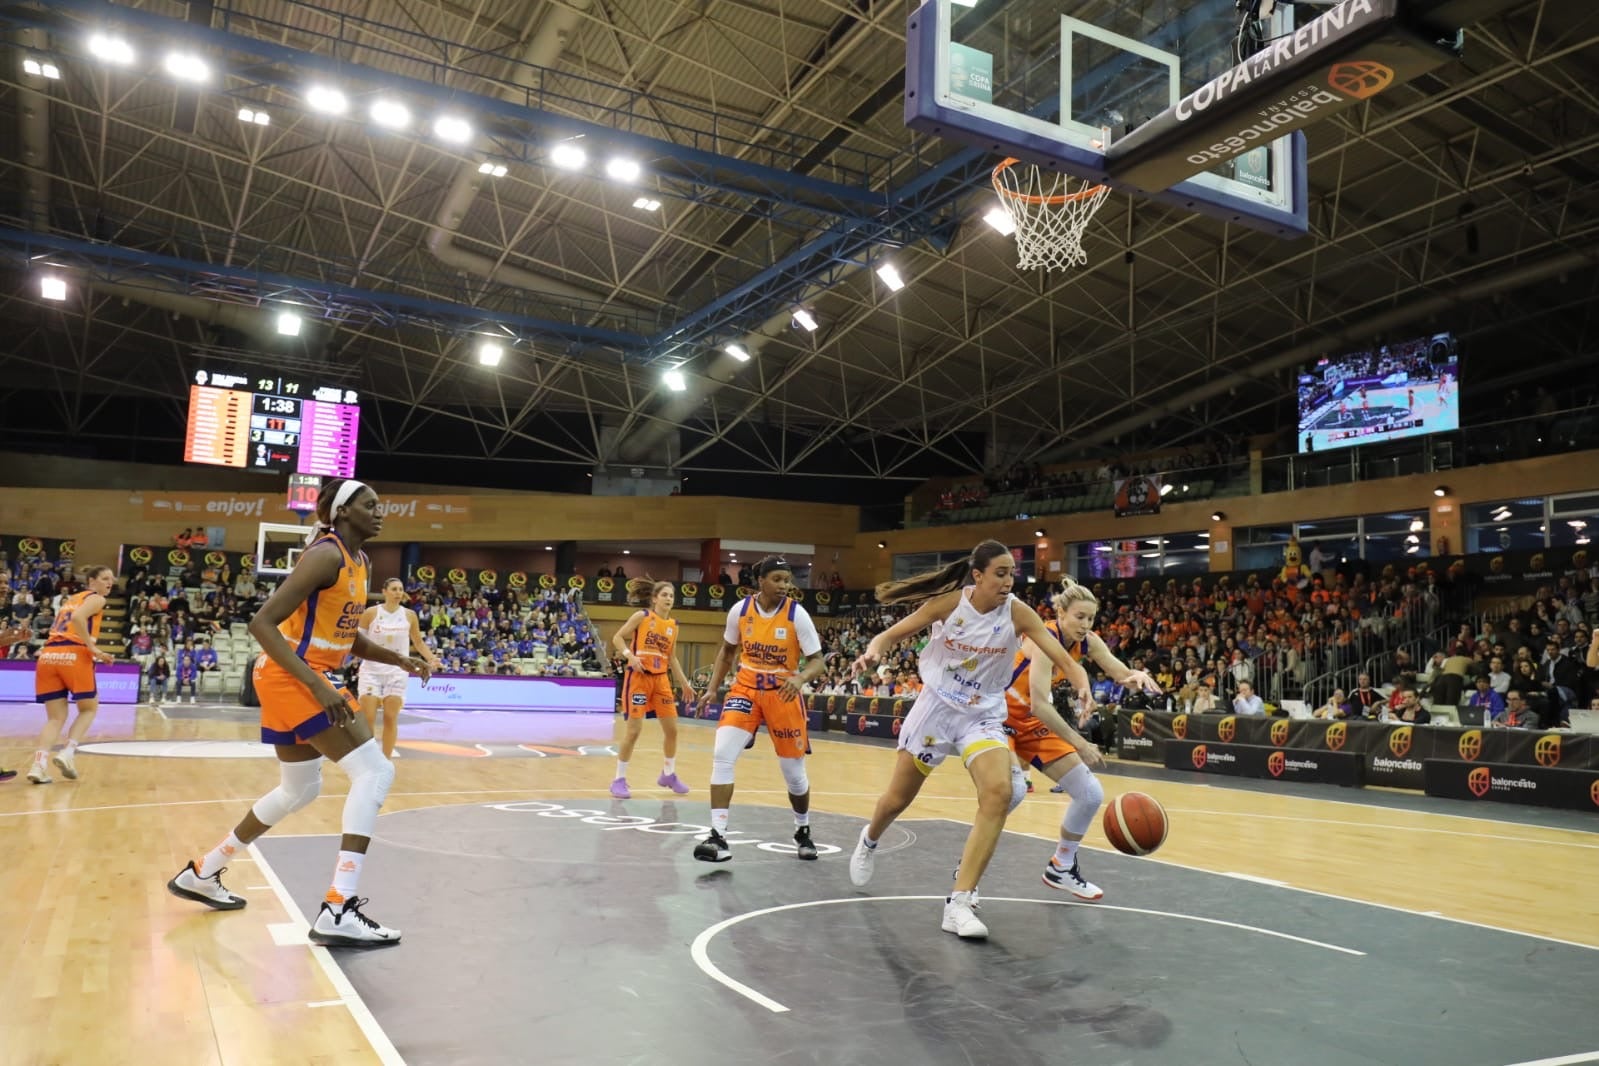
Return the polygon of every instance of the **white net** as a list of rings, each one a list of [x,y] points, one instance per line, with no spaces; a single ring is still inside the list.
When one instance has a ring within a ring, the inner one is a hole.
[[[1002,206],[1012,221],[1017,242],[1019,267],[1055,269],[1085,265],[1089,259],[1081,243],[1087,226],[1108,196],[1110,188],[1007,158],[993,171],[993,184]]]

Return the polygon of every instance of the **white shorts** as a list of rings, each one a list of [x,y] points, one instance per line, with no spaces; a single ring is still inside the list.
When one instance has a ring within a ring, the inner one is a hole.
[[[1003,703],[997,712],[977,716],[968,708],[958,708],[944,700],[930,689],[923,688],[901,726],[898,747],[912,755],[921,771],[928,775],[949,755],[959,755],[966,766],[975,756],[989,749],[1009,749],[1009,743],[1003,728],[1006,714]]]
[[[402,669],[385,665],[375,665],[363,663],[358,672],[358,697],[364,697],[370,695],[378,698],[401,697],[405,695],[409,675]]]

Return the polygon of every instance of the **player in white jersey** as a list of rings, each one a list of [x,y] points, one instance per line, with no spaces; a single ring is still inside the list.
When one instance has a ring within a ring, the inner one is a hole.
[[[899,641],[931,626],[930,638],[920,653],[919,670],[925,686],[902,725],[893,775],[859,841],[850,863],[850,880],[859,887],[870,881],[878,839],[915,798],[930,772],[950,754],[960,755],[978,792],[978,807],[944,911],[942,929],[965,938],[986,938],[988,929],[973,911],[973,894],[992,856],[1009,812],[1026,792],[1019,770],[1015,775],[1004,724],[1007,714],[1005,696],[1018,650],[1026,637],[1063,672],[1085,706],[1089,705],[1089,679],[1083,667],[1067,653],[1031,607],[1011,595],[1015,563],[1007,546],[991,540],[980,543],[967,558],[938,571],[877,587],[879,603],[921,603],[911,615],[872,639],[853,667],[857,675]]]
[[[384,585],[384,602],[366,609],[360,620],[360,632],[369,641],[407,658],[413,650],[435,672],[443,665],[422,638],[417,615],[402,604],[405,592],[403,581],[392,577]],[[381,745],[384,757],[392,757],[396,743],[398,715],[403,705],[408,675],[404,669],[363,659],[359,667],[358,693],[361,710],[371,731],[377,735],[376,712],[380,705],[383,711]]]

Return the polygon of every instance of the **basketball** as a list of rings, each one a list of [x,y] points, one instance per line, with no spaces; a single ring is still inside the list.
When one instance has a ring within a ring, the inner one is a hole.
[[[1103,818],[1104,833],[1114,848],[1126,854],[1141,856],[1151,854],[1161,846],[1167,836],[1169,820],[1161,804],[1151,796],[1136,791],[1119,795],[1105,810]]]

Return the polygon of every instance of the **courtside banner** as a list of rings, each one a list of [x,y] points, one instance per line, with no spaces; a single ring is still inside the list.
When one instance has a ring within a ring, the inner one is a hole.
[[[425,686],[419,677],[409,677],[404,704],[411,709],[452,709],[527,711],[555,711],[573,713],[613,713],[616,705],[616,681],[609,679],[562,678],[486,675],[434,675]]]
[[[139,702],[141,672],[137,664],[125,663],[97,664],[95,671],[97,698],[101,704],[133,705]],[[0,703],[16,703],[31,704],[35,702],[35,662],[28,660],[0,660]]]
[[[1336,784],[1341,786],[1360,787],[1363,783],[1364,760],[1352,753],[1170,739],[1163,744],[1163,762],[1168,769],[1189,770],[1222,775],[1277,780]]]
[[[1569,769],[1519,764],[1485,763],[1446,759],[1425,760],[1425,791],[1430,796],[1476,801],[1481,800],[1599,812],[1599,769]]]

